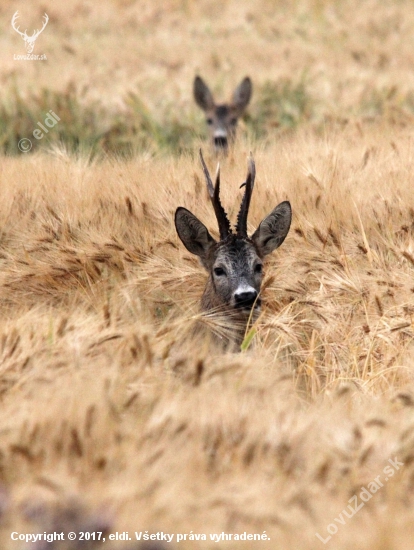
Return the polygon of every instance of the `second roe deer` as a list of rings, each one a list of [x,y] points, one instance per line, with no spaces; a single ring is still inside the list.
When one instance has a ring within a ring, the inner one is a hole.
[[[252,92],[252,85],[250,77],[245,77],[233,93],[232,102],[223,104],[216,104],[210,90],[201,77],[196,76],[194,83],[194,97],[197,104],[205,113],[210,135],[216,152],[227,152],[228,146],[234,139],[238,120],[245,110],[250,100]]]

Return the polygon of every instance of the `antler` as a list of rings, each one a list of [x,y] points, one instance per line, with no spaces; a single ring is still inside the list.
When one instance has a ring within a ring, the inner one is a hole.
[[[243,237],[247,237],[247,220],[249,209],[252,193],[254,186],[255,176],[256,174],[255,165],[251,152],[248,161],[248,170],[246,178],[246,182],[242,186],[246,186],[245,192],[242,201],[241,205],[240,210],[237,217],[236,232],[238,236]]]
[[[209,195],[212,202],[219,228],[220,240],[224,240],[231,232],[231,227],[225,211],[220,201],[219,192],[220,194],[220,168],[218,163],[214,187],[206,165],[204,161],[201,148],[199,152],[202,166],[205,177]]]
[[[19,27],[16,28],[16,22],[19,16],[18,13],[18,11],[16,11],[12,19],[12,26],[15,31],[23,37],[27,37],[26,31],[27,31],[27,28],[26,30],[24,33],[19,30]]]
[[[46,26],[49,20],[49,18],[47,14],[45,12],[44,17],[45,19],[42,28],[39,30],[35,30],[30,38],[33,39],[33,38],[37,38],[44,29]]]

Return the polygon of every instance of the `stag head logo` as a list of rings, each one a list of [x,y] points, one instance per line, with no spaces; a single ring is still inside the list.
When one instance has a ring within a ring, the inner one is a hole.
[[[15,31],[22,36],[23,40],[24,40],[27,53],[32,53],[34,48],[35,42],[38,37],[45,28],[48,22],[49,18],[45,12],[44,16],[43,27],[39,30],[34,30],[32,35],[30,36],[27,35],[27,28],[24,32],[20,32],[19,27],[16,27],[17,20],[19,16],[17,10],[12,19],[12,26]]]

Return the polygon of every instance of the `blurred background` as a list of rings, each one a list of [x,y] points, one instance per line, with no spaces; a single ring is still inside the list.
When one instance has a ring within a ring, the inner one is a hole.
[[[344,1],[302,0],[291,2],[272,0],[242,1],[166,0],[161,3],[141,0],[103,0],[58,2],[6,0],[1,3],[1,57],[0,152],[19,155],[17,142],[32,133],[34,126],[51,108],[61,119],[60,124],[33,148],[44,147],[53,142],[63,142],[69,150],[81,149],[130,155],[139,150],[174,153],[193,148],[195,138],[205,135],[203,115],[193,101],[191,86],[197,73],[206,80],[218,100],[226,101],[242,78],[248,74],[253,80],[253,98],[241,124],[250,137],[272,141],[304,124],[320,132],[328,125],[344,125],[351,119],[402,124],[412,124],[414,109],[414,11],[410,1],[350,0]],[[26,53],[23,38],[12,28],[11,21],[16,10],[19,14],[18,25],[30,35],[42,26],[42,18],[46,12],[50,20],[36,41],[33,54],[46,54],[47,60],[31,61],[14,58]]]

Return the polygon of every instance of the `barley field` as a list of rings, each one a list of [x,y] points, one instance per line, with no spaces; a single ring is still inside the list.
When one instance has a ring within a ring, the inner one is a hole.
[[[71,550],[260,549],[411,550],[414,532],[414,10],[409,0],[279,1],[106,0],[55,2],[8,0],[1,2],[0,205],[0,546],[1,550]],[[201,315],[198,304],[208,275],[180,242],[174,227],[174,210],[182,205],[199,217],[217,238],[217,226],[198,158],[200,146],[212,173],[218,160],[209,146],[203,115],[192,98],[192,82],[199,73],[220,99],[227,100],[244,75],[253,80],[253,97],[228,157],[221,158],[222,200],[234,223],[241,197],[249,152],[255,157],[257,176],[249,217],[250,232],[282,200],[292,202],[293,222],[285,243],[266,259],[262,310],[238,353],[217,348],[210,331],[225,335],[228,323],[218,315]],[[15,59],[26,52],[24,42],[10,24],[16,10],[21,31],[40,29],[45,11],[50,20],[36,41],[33,54],[46,54],[47,60]],[[52,110],[60,119],[40,140],[32,135]],[[64,533],[65,541],[23,540],[26,534],[49,534]],[[105,540],[79,540],[80,532],[101,533]],[[31,139],[31,150],[23,153],[18,146],[21,139]],[[202,323],[207,329],[196,336],[194,328]],[[159,538],[144,542],[144,533]]]

